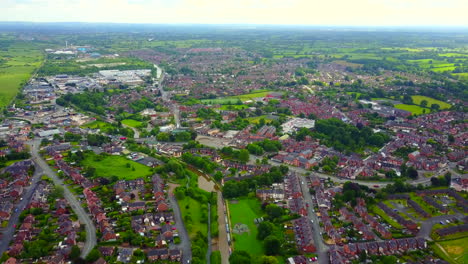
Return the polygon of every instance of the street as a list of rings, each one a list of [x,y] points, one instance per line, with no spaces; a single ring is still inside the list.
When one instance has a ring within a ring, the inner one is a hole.
[[[32,183],[28,188],[27,186],[25,191],[22,196],[22,200],[15,206],[10,218],[8,222],[8,226],[4,229],[2,238],[0,242],[0,255],[2,255],[7,249],[13,238],[15,231],[15,226],[19,224],[19,217],[21,213],[24,209],[29,203],[31,199],[33,194],[36,189],[40,178],[43,173],[40,169],[36,168],[34,175],[31,179]]]
[[[181,250],[182,250],[182,263],[188,263],[192,260],[191,245],[190,239],[188,235],[188,233],[183,223],[180,209],[178,204],[173,194],[169,194],[169,201],[170,205],[174,210],[173,209],[175,220],[175,227],[177,228],[180,239],[180,244],[176,245],[171,245],[172,248],[177,248]]]
[[[302,180],[301,183],[301,189],[305,200],[310,206],[306,209],[308,209],[308,217],[311,222],[313,229],[314,242],[317,250],[318,258],[318,262],[322,264],[328,264],[328,246],[324,242],[321,234],[321,230],[319,224],[319,220],[314,210],[313,201],[312,197],[309,191],[309,188],[306,181]]]
[[[96,230],[93,222],[90,217],[83,208],[80,203],[74,195],[57,175],[47,164],[42,158],[39,154],[40,139],[36,139],[27,143],[31,146],[31,152],[32,158],[38,167],[42,170],[42,174],[46,175],[53,181],[55,185],[63,187],[64,191],[64,197],[68,202],[71,206],[73,210],[77,215],[80,222],[85,225],[86,236],[86,240],[83,248],[81,253],[81,257],[86,257],[90,251],[94,248],[97,243],[96,234]]]

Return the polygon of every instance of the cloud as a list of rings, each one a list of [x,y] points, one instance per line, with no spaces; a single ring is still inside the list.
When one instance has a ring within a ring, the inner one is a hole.
[[[222,24],[226,23],[279,24],[336,25],[365,25],[369,26],[386,25],[445,25],[468,26],[468,20],[465,16],[468,12],[468,1],[460,0],[328,0],[191,0],[15,0],[5,0],[0,9],[3,20],[12,21],[62,22],[67,21],[141,23],[195,23]]]

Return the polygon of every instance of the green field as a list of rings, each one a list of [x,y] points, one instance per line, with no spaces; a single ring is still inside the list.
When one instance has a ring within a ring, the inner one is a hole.
[[[253,257],[260,256],[264,254],[262,242],[256,239],[257,233],[257,228],[254,223],[254,219],[262,216],[262,212],[260,207],[260,203],[257,199],[253,198],[248,199],[244,199],[240,199],[237,203],[229,202],[229,208],[231,224],[231,230],[237,224],[244,224],[248,226],[249,231],[241,234],[233,234],[234,242],[234,246],[235,250],[244,250],[250,253]]]
[[[84,128],[97,129],[105,130],[109,128],[113,128],[114,127],[110,124],[106,122],[96,120],[96,121],[91,122],[83,125],[80,127]]]
[[[0,108],[6,107],[16,95],[19,90],[29,79],[31,75],[41,64],[43,60],[43,55],[39,48],[31,43],[19,41],[7,42],[3,43],[1,37],[0,40],[0,60]]]
[[[133,161],[121,156],[110,155],[108,156],[97,155],[93,153],[87,153],[85,158],[82,162],[84,166],[92,167],[96,169],[95,174],[98,177],[104,177],[108,178],[116,175],[119,179],[124,179],[129,180],[148,176],[152,174],[151,168]]]
[[[371,211],[375,213],[374,214],[378,215],[383,219],[389,224],[396,228],[401,229],[404,227],[402,226],[385,213],[383,210],[376,206],[375,206],[371,208]]]
[[[395,104],[394,107],[398,109],[405,110],[410,112],[414,115],[418,115],[423,114],[425,108],[416,105],[400,104]],[[430,109],[426,109],[425,113],[430,113]]]
[[[419,96],[411,96],[412,99],[414,104],[420,105],[421,101],[425,100],[428,102],[427,106],[429,107],[433,104],[438,104],[440,105],[440,109],[447,109],[451,107],[451,105],[445,102],[435,99],[425,96],[421,96],[417,95]]]
[[[202,205],[196,200],[190,197],[186,197],[182,200],[177,200],[180,207],[184,224],[191,238],[194,238],[198,231],[206,235],[208,231],[207,228],[207,215],[208,210],[206,205]]]
[[[468,263],[468,247],[465,245],[468,245],[468,237],[458,239],[439,242],[436,242],[432,247],[435,253],[447,261],[451,263],[459,264]],[[444,250],[440,249],[439,244]]]
[[[141,127],[142,123],[142,122],[131,119],[124,119],[126,120],[122,120],[121,123],[128,126],[136,128]]]
[[[201,100],[202,103],[213,104],[235,104],[240,100],[243,102],[254,99],[255,98],[259,98],[264,97],[270,93],[272,91],[266,90],[259,90],[246,94],[242,94],[242,95],[226,97],[222,98],[212,99],[207,99]]]
[[[223,110],[240,110],[248,108],[248,106],[246,105],[223,105],[218,109]]]

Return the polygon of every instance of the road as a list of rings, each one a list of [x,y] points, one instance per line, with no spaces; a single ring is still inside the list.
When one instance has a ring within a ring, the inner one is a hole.
[[[377,186],[381,188],[394,183],[394,182],[367,181],[353,179],[343,178],[332,175],[309,171],[305,169],[299,167],[289,166],[289,165],[269,160],[270,164],[275,166],[284,165],[288,166],[290,170],[298,173],[303,174],[310,173],[317,176],[317,177],[325,179],[329,178],[335,182],[342,183],[349,182],[347,181],[358,183],[369,187],[373,187]],[[405,181],[410,184],[415,185],[421,184],[426,186],[431,184],[430,178],[422,177],[416,180]]]
[[[315,245],[317,250],[318,258],[318,262],[321,264],[328,264],[328,246],[324,243],[319,223],[320,223],[318,218],[314,210],[313,201],[312,197],[309,191],[309,188],[306,180],[301,179],[301,188],[305,201],[309,204],[308,211],[308,217],[311,222],[313,229],[313,237]]]
[[[0,242],[0,255],[2,255],[7,249],[13,238],[15,231],[14,225],[18,225],[19,221],[19,217],[21,213],[26,207],[29,203],[31,199],[33,194],[36,189],[40,178],[43,174],[41,170],[36,167],[35,173],[31,179],[32,182],[30,186],[26,188],[26,189],[22,196],[23,199],[15,206],[8,223],[7,227],[3,230],[3,234],[2,238]],[[15,209],[19,210],[15,212]]]
[[[62,186],[64,190],[64,197],[68,202],[71,206],[73,210],[77,215],[80,222],[85,225],[86,236],[86,240],[83,248],[81,253],[81,257],[86,257],[91,250],[95,247],[97,243],[96,234],[96,229],[93,222],[90,217],[85,211],[78,200],[75,196],[51,168],[47,164],[42,158],[39,154],[40,139],[38,138],[28,143],[31,148],[31,154],[33,159],[37,166],[37,167],[41,168],[43,174],[47,175],[57,186]]]
[[[138,129],[135,128],[124,124],[122,124],[123,127],[131,129],[134,131],[134,138],[136,139],[140,138],[140,131],[139,133]]]
[[[224,200],[221,191],[217,190],[217,199],[218,221],[218,227],[219,233],[218,238],[218,248],[221,254],[221,256],[222,264],[229,264],[229,254],[230,248],[228,243],[226,226],[227,226],[225,215],[226,216],[224,209],[225,207]]]
[[[191,244],[189,236],[182,219],[180,208],[173,194],[169,194],[169,200],[170,206],[175,210],[173,210],[175,218],[175,227],[177,228],[181,243],[177,245],[171,245],[171,247],[173,247],[178,248],[182,250],[182,262],[180,263],[187,263],[191,262],[192,259]]]
[[[415,236],[420,237],[427,239],[430,239],[430,235],[432,230],[433,225],[437,224],[441,221],[445,221],[448,220],[452,221],[452,219],[456,218],[461,221],[463,222],[463,220],[465,216],[464,215],[460,213],[460,214],[445,215],[435,216],[430,218],[426,220],[421,223],[421,227],[417,235]]]
[[[210,258],[212,250],[211,235],[211,204],[209,203],[207,204],[208,212],[208,226],[207,239],[207,243],[208,247],[206,255],[206,263],[209,264],[210,264]]]
[[[171,110],[174,116],[174,120],[176,124],[176,128],[180,128],[181,127],[180,118],[180,113],[178,104],[175,103],[170,100],[170,94],[163,89],[163,83],[165,76],[164,72],[156,65],[154,65],[157,69],[161,70],[161,75],[158,82],[158,88],[161,94],[161,98],[164,99],[162,100],[171,104]]]

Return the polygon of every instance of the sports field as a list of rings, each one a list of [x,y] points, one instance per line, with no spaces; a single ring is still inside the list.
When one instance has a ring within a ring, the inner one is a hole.
[[[263,255],[264,253],[262,242],[256,239],[257,233],[257,228],[254,222],[254,219],[261,217],[262,213],[259,201],[255,198],[246,198],[235,201],[229,201],[229,208],[231,224],[231,229],[233,230],[234,246],[235,250],[244,250],[250,253],[254,257]],[[236,234],[236,229],[238,234]]]
[[[436,242],[432,247],[436,253],[441,257],[447,261],[451,263],[460,264],[468,263],[468,247],[465,245],[468,245],[468,237],[458,239],[439,242]]]

